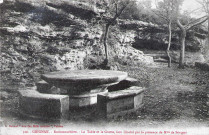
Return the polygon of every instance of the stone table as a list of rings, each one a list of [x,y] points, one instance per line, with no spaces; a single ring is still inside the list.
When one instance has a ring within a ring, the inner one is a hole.
[[[70,107],[82,107],[92,105],[97,103],[97,94],[107,93],[108,92],[107,87],[108,86],[119,82],[127,78],[128,74],[125,72],[118,71],[104,70],[74,70],[70,71],[61,71],[44,74],[40,77],[48,83],[57,87],[60,88],[67,90],[70,98]]]

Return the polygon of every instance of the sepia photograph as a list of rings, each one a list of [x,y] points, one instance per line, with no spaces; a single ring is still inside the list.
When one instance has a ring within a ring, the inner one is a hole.
[[[209,135],[209,0],[0,0],[0,135]]]

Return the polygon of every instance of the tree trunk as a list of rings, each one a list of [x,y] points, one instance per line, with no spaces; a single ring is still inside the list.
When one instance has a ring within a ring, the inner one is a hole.
[[[204,48],[204,54],[206,57],[207,62],[209,59],[209,18],[208,20],[208,31],[207,38],[204,45],[205,45]]]
[[[208,37],[207,38],[208,42],[207,40],[208,45],[207,46],[209,50],[209,18],[208,20]]]
[[[181,46],[180,55],[179,64],[179,68],[184,68],[185,62],[184,64],[185,50],[185,43],[186,33],[186,29],[183,29],[181,35]]]
[[[110,24],[109,23],[107,24],[106,25],[104,37],[104,41],[105,55],[105,59],[104,64],[107,65],[108,65],[108,50],[107,41],[108,35]]]
[[[169,50],[170,52],[171,41],[172,35],[171,26],[171,22],[170,20],[168,25],[169,35],[169,39],[168,46],[166,51],[168,58],[168,67],[171,67],[171,59],[170,54]]]

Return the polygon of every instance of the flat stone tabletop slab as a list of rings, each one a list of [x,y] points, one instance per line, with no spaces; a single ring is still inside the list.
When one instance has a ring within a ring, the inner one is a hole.
[[[53,72],[45,74],[42,75],[41,78],[50,84],[55,86],[59,88],[62,88],[68,90],[69,94],[79,94],[83,92],[85,92],[101,87],[107,87],[109,84],[116,83],[123,80],[127,78],[128,74],[125,72],[120,71],[102,70],[73,70],[71,71],[63,71]]]

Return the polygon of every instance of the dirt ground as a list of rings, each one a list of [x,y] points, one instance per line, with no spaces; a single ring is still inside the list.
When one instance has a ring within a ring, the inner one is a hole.
[[[91,127],[121,127],[122,129],[127,128],[161,128],[165,127],[174,128],[186,128],[209,127],[209,113],[207,104],[208,100],[207,94],[209,94],[209,71],[202,71],[197,68],[193,67],[187,67],[184,69],[179,69],[177,64],[172,64],[172,68],[168,68],[166,64],[161,63],[154,66],[145,67],[139,66],[125,66],[120,68],[120,70],[127,71],[130,76],[139,79],[142,85],[148,89],[145,92],[144,102],[144,106],[140,110],[135,113],[123,117],[119,117],[113,120],[103,121],[92,118],[82,119],[76,120],[67,120],[59,122],[55,121],[46,121],[34,120],[22,117],[19,117],[17,110],[17,104],[18,100],[17,95],[14,91],[7,92],[7,97],[1,100],[1,117],[5,125],[13,124],[11,125],[32,124],[47,124],[51,123],[74,127],[78,126],[81,127],[86,127],[87,125]]]
[[[138,79],[141,80],[146,77],[141,78],[143,74],[139,73],[140,70],[143,70],[146,74],[148,81],[149,79],[148,88],[145,94],[144,102],[144,106],[141,111],[139,115],[139,119],[144,120],[150,120],[149,124],[153,126],[159,126],[165,125],[174,126],[186,126],[190,127],[205,126],[209,127],[208,118],[209,118],[207,102],[208,100],[207,94],[209,94],[209,71],[202,71],[194,67],[192,68],[179,69],[177,64],[173,64],[171,68],[168,68],[166,64],[161,63],[156,66],[145,68],[136,67],[132,67],[128,69],[129,75]],[[142,124],[141,122],[140,126],[147,126],[147,124]]]

